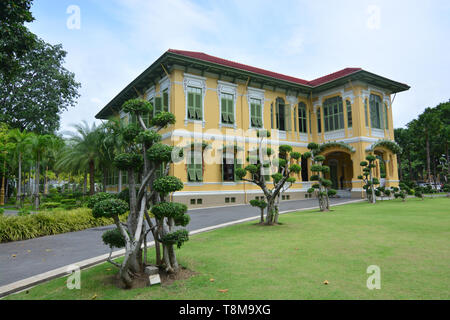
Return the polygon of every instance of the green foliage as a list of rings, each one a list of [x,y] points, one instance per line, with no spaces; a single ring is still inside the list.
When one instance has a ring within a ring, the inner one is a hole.
[[[6,123],[12,128],[25,129],[39,134],[52,133],[59,129],[61,113],[76,105],[80,84],[75,81],[75,75],[63,67],[66,53],[60,44],[51,45],[32,35],[35,40],[30,49],[19,59],[15,60],[14,74],[3,74],[0,78],[0,97],[12,97],[8,99],[3,99],[0,105],[0,122]],[[16,38],[14,31],[5,29],[1,16],[0,39],[0,52],[1,64],[0,71],[5,66],[3,52],[5,40]],[[1,0],[0,7],[3,6],[4,1],[9,2],[11,0]],[[12,34],[4,36],[5,31]],[[20,43],[21,47],[25,43]]]
[[[111,217],[122,215],[129,211],[129,206],[125,201],[115,198],[109,198],[111,199],[106,199],[99,202],[95,204],[92,210],[92,213],[95,218],[99,218],[103,217],[108,218],[113,218]]]
[[[321,155],[316,155],[318,156],[315,156],[314,160],[318,162],[323,162],[325,159],[325,157]]]
[[[307,191],[307,193],[311,194],[314,193],[315,189],[316,188],[309,188]]]
[[[184,215],[187,211],[187,207],[185,204],[173,202],[162,202],[152,207],[151,211],[157,219],[161,219],[165,217],[169,218],[173,218],[175,219]]]
[[[111,225],[114,222],[110,219],[104,218],[95,219],[90,209],[83,208],[68,211],[64,209],[55,209],[50,212],[45,211],[30,215],[22,216],[0,216],[0,242],[20,241],[38,237],[76,231],[82,230],[95,227]],[[124,215],[120,218],[123,222],[128,216]]]
[[[321,181],[320,179],[322,185],[327,188],[331,186],[332,185],[332,181],[331,180],[322,178]]]
[[[301,166],[297,164],[292,164],[289,168],[291,172],[297,173],[297,174],[301,172]]]
[[[176,120],[174,115],[172,113],[168,112],[161,112],[154,117],[152,118],[151,123],[152,125],[157,127],[166,128],[168,125],[175,124]]]
[[[117,194],[117,198],[122,200],[130,204],[130,195],[129,188],[127,187]],[[140,188],[136,188],[136,194],[138,193],[139,189]]]
[[[259,170],[257,166],[255,165],[251,164],[247,166],[246,165],[245,170],[249,172],[253,175],[259,172],[257,171]]]
[[[259,207],[257,208],[263,209],[267,207],[267,202],[263,201],[265,200],[260,200],[255,199],[251,200],[250,201],[250,205],[254,207]]]
[[[176,244],[178,249],[179,248],[183,245],[183,243],[189,240],[189,234],[187,230],[183,229],[173,232],[169,233],[162,237],[161,241],[165,244],[174,245]]]
[[[241,168],[237,168],[235,171],[236,176],[240,179],[242,179],[247,175],[247,171],[245,169]]]
[[[166,176],[158,178],[154,181],[153,186],[154,190],[162,194],[166,194],[177,191],[182,190],[184,186],[182,181],[176,177],[172,176]]]
[[[4,208],[0,208],[0,216],[3,216],[5,211]]]
[[[144,130],[146,131],[141,131],[137,137],[137,142],[145,144],[148,147],[154,144],[161,141],[161,135],[156,132],[152,130]]]
[[[376,157],[373,155],[370,154],[366,156],[366,160],[370,163],[376,160]]]
[[[365,167],[369,164],[368,163],[367,161],[361,161],[360,164],[360,166]]]
[[[330,167],[325,165],[323,165],[322,168],[322,173],[325,173],[323,174],[328,173],[330,172]]]
[[[61,206],[61,203],[57,202],[44,202],[46,203],[42,203],[40,206],[41,209],[51,209],[56,208]]]
[[[297,160],[299,160],[301,157],[302,156],[301,153],[297,152],[291,152],[290,155],[291,158]]]
[[[18,212],[17,215],[20,217],[27,216],[31,215],[31,213],[29,209],[25,208],[21,208]]]
[[[279,182],[281,179],[282,181],[283,175],[280,173],[274,173],[276,174],[272,174],[271,177],[272,177],[275,184]]]
[[[285,159],[279,158],[275,158],[274,160],[273,158],[272,164],[275,166],[283,167],[283,169],[286,165],[287,161]]]
[[[337,191],[333,189],[329,189],[327,192],[329,197],[332,197],[336,195],[337,193]]]
[[[312,142],[308,144],[307,148],[312,151],[315,151],[320,149],[319,145],[316,143]]]
[[[372,152],[378,147],[383,147],[389,150],[395,154],[401,154],[402,152],[402,148],[394,141],[389,140],[381,139],[371,145],[366,151],[371,152]]]
[[[101,201],[108,199],[116,198],[117,197],[113,194],[102,192],[100,192],[89,197],[86,203],[87,207],[91,209],[95,206],[95,204]]]
[[[125,102],[122,106],[122,108],[125,113],[129,113],[135,115],[139,114],[142,115],[147,113],[151,114],[153,110],[151,103],[146,100],[137,98],[139,99],[131,99]]]
[[[172,155],[173,147],[165,144],[159,143],[155,143],[157,144],[152,145],[148,151],[147,154],[148,159],[154,162],[159,163],[165,162],[167,163],[171,161]]]
[[[123,128],[122,133],[123,139],[128,143],[133,143],[138,137],[142,131],[138,126],[139,125],[135,124],[132,123]]]
[[[281,145],[280,144],[279,149],[280,154],[286,154],[292,152],[292,146],[288,145]]]
[[[307,152],[303,153],[302,157],[305,159],[307,159],[311,157],[312,156],[311,152]]]
[[[328,149],[333,148],[341,148],[347,150],[352,153],[356,152],[355,148],[348,144],[343,142],[329,142],[321,144],[318,150],[318,153],[321,153]]]
[[[315,174],[313,175],[311,175],[310,180],[313,181],[318,181],[319,179],[319,175]]]
[[[114,159],[114,165],[120,170],[126,171],[129,169],[133,168],[137,169],[141,167],[143,162],[143,159],[141,154],[133,153],[122,153],[117,155]]]
[[[296,182],[296,178],[294,177],[289,177],[286,181],[286,182],[291,183],[295,183]]]
[[[104,244],[109,246],[112,250],[113,247],[118,248],[122,248],[126,246],[126,243],[125,239],[118,228],[114,228],[103,233],[102,238]]]
[[[322,166],[320,165],[314,164],[312,165],[310,170],[313,172],[321,172],[322,170]]]

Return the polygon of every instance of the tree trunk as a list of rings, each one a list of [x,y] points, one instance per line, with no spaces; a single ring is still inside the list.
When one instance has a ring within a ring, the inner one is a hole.
[[[38,210],[39,208],[39,189],[40,171],[40,158],[38,154],[36,165],[35,182],[35,188],[34,192],[35,200],[34,198],[35,204],[35,209]]]
[[[21,189],[22,180],[22,176],[21,178],[22,172],[22,155],[23,154],[19,153],[18,166],[18,188],[16,198],[16,207],[18,203],[19,205],[20,203],[21,199],[22,187]]]
[[[107,171],[105,168],[103,171],[103,184],[102,191],[105,192],[106,192],[107,176]]]
[[[87,193],[87,171],[85,171],[84,174],[83,192],[83,195],[86,195]]]
[[[95,182],[94,177],[95,169],[95,165],[93,160],[90,160],[89,163],[89,171],[90,189],[90,195],[94,195],[95,191]]]
[[[264,222],[264,208],[260,208],[261,213],[260,222],[262,225]]]
[[[431,185],[432,182],[431,179],[431,172],[430,155],[430,149],[428,133],[426,133],[426,145],[427,163],[427,167],[428,181]]]

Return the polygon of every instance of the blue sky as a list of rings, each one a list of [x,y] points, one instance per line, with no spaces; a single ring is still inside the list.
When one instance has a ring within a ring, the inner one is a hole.
[[[426,108],[450,100],[450,1],[416,1],[346,0],[274,1],[226,0],[220,1],[150,0],[34,0],[32,11],[36,21],[28,25],[34,33],[52,44],[61,43],[67,52],[66,67],[76,74],[76,78],[82,85],[77,106],[62,114],[62,130],[70,129],[70,125],[85,120],[92,122],[96,113],[123,88],[169,48],[204,52],[219,57],[310,80],[346,67],[361,67],[366,70],[411,85],[410,91],[397,94],[393,105],[395,127],[403,126]],[[67,20],[72,16],[66,12],[70,5],[76,5],[80,10],[80,29],[68,29]]]

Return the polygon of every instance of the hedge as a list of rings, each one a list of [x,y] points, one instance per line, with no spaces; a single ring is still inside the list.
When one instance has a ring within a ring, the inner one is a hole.
[[[81,208],[69,211],[56,209],[51,212],[46,211],[25,216],[0,216],[0,243],[15,241],[25,240],[38,237],[82,230],[95,227],[111,225],[113,223],[112,219],[104,218],[94,218],[89,208]],[[122,221],[126,220],[128,213],[120,217]]]

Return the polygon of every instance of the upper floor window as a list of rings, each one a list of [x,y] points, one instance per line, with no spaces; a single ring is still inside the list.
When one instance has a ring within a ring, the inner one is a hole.
[[[374,128],[380,129],[384,129],[384,121],[383,110],[380,96],[372,94],[370,96],[370,115],[371,127]]]
[[[203,119],[202,110],[202,90],[201,88],[191,87],[189,86],[187,90],[188,115],[188,119],[195,120],[201,120]]]
[[[321,133],[322,132],[321,123],[321,112],[319,107],[317,110],[317,123],[318,133]]]
[[[347,114],[348,128],[352,128],[352,114],[351,103],[348,99],[346,102]]]
[[[222,123],[227,124],[234,124],[234,96],[231,94],[222,93],[221,96],[221,119]]]
[[[263,127],[262,114],[262,108],[261,101],[262,100],[258,99],[251,98],[250,101],[251,122],[251,127],[261,128]]]
[[[331,98],[325,100],[323,105],[324,113],[324,126],[325,132],[337,130],[344,129],[344,122],[343,109],[342,98],[339,96]]]
[[[368,118],[368,114],[367,99],[364,99],[364,107],[365,119],[365,123],[366,127],[369,127]]]
[[[285,104],[284,100],[281,98],[277,98],[276,101],[275,117],[276,123],[276,129],[283,131],[290,131],[291,129],[290,125],[291,123],[291,115],[290,108],[289,106]]]
[[[299,132],[302,133],[307,133],[307,118],[306,107],[305,103],[301,102],[298,105],[298,118]]]

